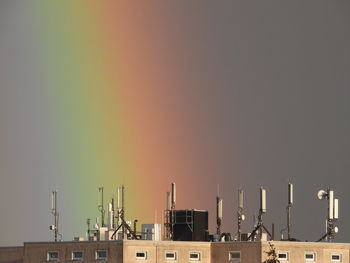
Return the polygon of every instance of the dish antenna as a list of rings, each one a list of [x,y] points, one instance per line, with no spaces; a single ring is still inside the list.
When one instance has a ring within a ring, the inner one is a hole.
[[[334,198],[334,190],[328,187],[327,191],[323,190],[319,190],[317,194],[317,199],[322,200],[328,199],[328,205],[326,225],[326,232],[317,242],[324,240],[328,240],[326,241],[331,242],[334,240],[335,234],[339,232],[339,228],[333,224],[338,220],[339,216],[339,200]]]
[[[323,199],[327,198],[327,192],[321,189],[321,190],[318,191],[317,196],[319,200],[325,200]]]

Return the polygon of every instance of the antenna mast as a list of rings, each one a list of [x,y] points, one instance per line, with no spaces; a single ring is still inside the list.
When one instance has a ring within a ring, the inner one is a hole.
[[[245,215],[243,213],[244,195],[243,195],[244,193],[242,189],[238,189],[238,208],[237,215],[238,231],[237,236],[238,234],[238,241],[241,241],[241,227],[242,221],[246,220],[245,219]]]
[[[54,225],[51,225],[50,228],[54,233],[54,239],[56,243],[58,240],[58,224],[59,214],[57,208],[57,190],[55,190],[51,192],[51,212],[54,217]]]
[[[138,236],[136,234],[136,229],[134,230],[132,230],[130,226],[126,223],[125,218],[125,202],[124,204],[125,198],[125,188],[123,184],[121,187],[121,208],[118,213],[118,225],[111,237],[111,239],[114,239],[119,229],[122,229],[122,233],[123,237],[124,238],[126,231],[127,230],[130,235],[135,239],[138,239]],[[119,194],[120,192],[118,187],[118,194],[117,199],[118,207],[119,209]]]
[[[255,228],[252,232],[248,238],[249,241],[251,239],[253,242],[256,238],[258,232],[260,235],[260,240],[261,238],[263,229],[272,239],[272,235],[264,225],[262,220],[263,216],[266,212],[267,211],[266,206],[266,189],[262,187],[260,189],[260,207],[258,216],[258,220],[257,224]]]
[[[101,195],[100,196],[98,207],[98,210],[101,214],[101,227],[105,226],[104,225],[104,217],[105,213],[104,204],[104,187],[99,187],[98,190]]]
[[[218,195],[216,198],[217,217],[217,235],[220,235],[221,233],[221,225],[223,217],[223,199],[221,199]]]
[[[288,240],[291,240],[291,235],[290,231],[291,227],[291,208],[293,204],[293,184],[289,183],[288,186],[288,197],[287,214],[287,228]]]
[[[321,190],[318,192],[317,196],[319,200],[322,200],[327,199],[328,201],[328,211],[326,223],[326,232],[317,242],[324,240],[331,242],[335,239],[335,235],[339,230],[337,226],[335,226],[335,222],[338,220],[339,216],[339,200],[334,198],[334,192],[335,191],[328,187],[327,191]]]

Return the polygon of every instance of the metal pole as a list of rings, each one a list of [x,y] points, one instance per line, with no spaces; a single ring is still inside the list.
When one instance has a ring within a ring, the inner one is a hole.
[[[288,240],[291,240],[291,235],[290,231],[291,227],[291,214],[290,216],[291,209],[291,205],[288,205],[287,208],[287,230]]]

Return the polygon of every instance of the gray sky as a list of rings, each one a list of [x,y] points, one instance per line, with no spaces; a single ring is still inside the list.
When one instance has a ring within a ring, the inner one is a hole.
[[[202,150],[209,149],[201,166],[193,176],[192,181],[207,179],[209,183],[223,185],[224,205],[233,208],[232,191],[224,185],[244,186],[249,202],[246,206],[248,222],[243,226],[247,232],[250,228],[252,214],[257,211],[258,189],[262,184],[269,189],[268,205],[271,209],[266,217],[267,224],[276,223],[278,232],[285,225],[286,185],[290,179],[295,185],[295,205],[293,209],[293,235],[303,240],[317,240],[323,233],[327,202],[316,201],[316,192],[331,185],[340,201],[340,213],[338,242],[349,242],[350,224],[350,213],[347,208],[350,197],[349,187],[350,161],[350,118],[350,1],[297,0],[293,1],[180,1],[173,3],[161,3],[150,8],[156,10],[154,20],[161,24],[165,21],[177,30],[178,42],[172,44],[181,50],[184,57],[176,58],[186,60],[186,69],[177,68],[181,77],[192,79],[180,89],[173,89],[172,94],[186,97],[183,107],[189,109],[187,118],[195,118],[194,131],[203,148],[194,150],[193,155]],[[64,180],[59,178],[60,163],[57,159],[54,140],[57,124],[51,117],[52,113],[44,110],[50,108],[43,99],[47,79],[37,69],[37,56],[42,56],[41,48],[36,45],[36,37],[26,7],[11,1],[1,1],[0,6],[0,223],[0,246],[20,244],[24,241],[50,239],[51,235],[46,228],[52,222],[47,210],[48,189],[64,186]],[[231,231],[233,225],[232,212],[227,208],[224,213],[224,231]],[[69,239],[74,228],[67,217],[62,223]],[[208,190],[210,197],[204,197],[202,202],[210,202],[215,190]],[[201,201],[191,201],[193,206],[202,206]],[[190,191],[190,186],[182,186],[186,191]],[[68,192],[66,196],[74,196],[74,192]],[[158,111],[168,111],[165,106]],[[164,39],[170,34],[164,31]],[[239,174],[234,180],[231,174]],[[232,164],[232,155],[237,159]],[[164,45],[171,45],[164,40]]]

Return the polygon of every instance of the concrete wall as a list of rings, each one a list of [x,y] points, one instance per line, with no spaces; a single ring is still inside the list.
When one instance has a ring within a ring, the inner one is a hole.
[[[73,251],[82,251],[84,255],[83,256],[84,260],[79,262],[96,262],[95,257],[95,250],[106,250],[108,254],[107,261],[102,261],[105,262],[122,263],[123,255],[123,245],[121,241],[98,241],[94,242],[59,242],[25,243],[24,246],[24,263],[40,263],[47,262],[47,251],[59,251],[59,262],[68,262],[72,263],[71,255]]]
[[[140,260],[137,260],[135,256],[137,251],[142,251],[147,252],[147,259],[141,261],[144,263],[158,263],[181,262],[190,262],[189,257],[189,252],[199,252],[200,254],[200,263],[210,263],[210,242],[181,242],[163,241],[159,242],[149,241],[124,241],[124,263],[133,263],[137,262],[140,263]],[[166,261],[165,254],[167,251],[172,252],[176,252],[176,261]]]
[[[211,263],[232,263],[232,261],[229,261],[229,251],[237,251],[241,252],[241,263],[261,263],[261,242],[216,242],[211,244]]]
[[[0,247],[0,263],[23,263],[23,258],[24,248],[22,247]]]
[[[290,242],[272,241],[270,242],[262,242],[262,261],[266,260],[266,255],[265,251],[269,251],[269,243],[273,244],[276,249],[276,252],[289,252],[289,261],[281,261],[281,263],[301,263],[305,262],[305,253],[316,253],[316,263],[331,263],[331,253],[338,253],[342,255],[342,262],[349,263],[349,254],[350,244],[334,243],[308,242]]]
[[[194,242],[152,241],[137,240],[133,241],[121,241],[69,242],[51,242],[25,243],[23,247],[10,247],[0,248],[0,263],[47,263],[47,251],[59,251],[59,263],[66,262],[72,263],[71,255],[73,251],[81,251],[85,254],[82,262],[92,262],[96,263],[95,256],[95,250],[105,250],[109,253],[107,260],[101,262],[106,263],[112,262],[117,263],[190,263],[231,263],[229,256],[229,251],[239,251],[241,254],[241,263],[263,263],[267,258],[266,251],[270,251],[269,243],[273,244],[277,252],[288,252],[289,259],[280,263],[301,263],[305,262],[305,252],[316,253],[316,263],[331,263],[331,255],[336,252],[342,256],[341,262],[346,263],[350,262],[349,254],[350,244],[332,243],[298,242],[284,242],[279,241],[261,242]],[[167,261],[164,254],[167,252],[176,252],[176,261]],[[200,261],[190,261],[189,256],[190,252],[200,252]],[[135,254],[139,251],[143,251],[147,253],[147,260],[137,260]]]

